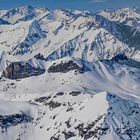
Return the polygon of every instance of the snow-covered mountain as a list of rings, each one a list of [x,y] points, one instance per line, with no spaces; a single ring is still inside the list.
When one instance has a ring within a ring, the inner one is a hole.
[[[48,14],[48,9],[46,8],[36,8],[32,6],[22,6],[24,7],[16,8],[17,9],[2,10],[0,13],[0,17],[4,20],[12,24],[15,24],[22,21],[26,21],[31,20],[38,17],[39,16],[44,13],[47,14]]]
[[[140,97],[139,93],[140,89],[140,43],[139,39],[140,35],[140,14],[139,9],[124,8],[115,10],[111,9],[104,10],[94,14],[87,11],[67,10],[49,10],[46,8],[41,8],[30,6],[19,7],[19,8],[0,11],[0,101],[0,140],[68,140],[140,140],[140,125],[139,121],[140,115]]]

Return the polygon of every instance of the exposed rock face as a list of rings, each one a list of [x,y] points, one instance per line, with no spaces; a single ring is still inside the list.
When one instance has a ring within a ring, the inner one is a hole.
[[[122,54],[118,54],[112,59],[116,61],[123,60],[127,60],[128,59],[126,55]]]
[[[77,70],[80,71],[81,69],[78,65],[71,60],[66,63],[62,63],[55,65],[50,66],[48,70],[49,73],[55,73],[59,72],[66,73],[73,70]]]
[[[6,25],[9,25],[10,23],[0,18],[0,25],[4,25],[2,24]]]
[[[15,114],[13,115],[6,115],[4,116],[0,115],[0,127],[3,128],[7,128],[13,126],[15,126],[22,123],[27,123],[32,122],[33,118],[28,115],[24,114]]]
[[[35,55],[34,58],[41,60],[45,60],[45,59],[43,55],[39,53],[40,54]]]
[[[12,79],[19,79],[26,78],[31,76],[35,76],[43,74],[45,71],[45,70],[40,68],[36,68],[32,66],[28,63],[23,63],[23,64],[19,62],[14,62],[12,63],[7,67],[5,71],[4,70],[2,75],[7,78]]]
[[[81,92],[77,91],[73,91],[68,94],[72,96],[77,96],[81,94]]]

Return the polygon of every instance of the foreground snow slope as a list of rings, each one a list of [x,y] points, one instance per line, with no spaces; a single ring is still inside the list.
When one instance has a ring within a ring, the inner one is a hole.
[[[38,8],[30,6],[27,6],[14,9],[0,11],[0,89],[0,139],[3,140],[67,140],[131,140],[140,140],[140,125],[139,121],[140,115],[140,68],[139,25],[140,13],[138,9],[133,9],[127,8],[115,10],[105,10],[93,15],[87,11],[83,12],[75,10],[56,10],[50,11],[45,8]]]

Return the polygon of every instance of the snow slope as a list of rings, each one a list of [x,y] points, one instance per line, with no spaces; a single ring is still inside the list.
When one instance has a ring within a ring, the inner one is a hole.
[[[139,120],[140,116],[140,71],[139,22],[140,14],[138,10],[134,9],[126,8],[114,10],[104,10],[93,15],[87,11],[67,10],[56,10],[50,11],[45,8],[40,8],[29,6],[25,6],[14,9],[0,11],[0,33],[0,139],[3,140],[55,140],[133,140],[140,140],[140,126]]]

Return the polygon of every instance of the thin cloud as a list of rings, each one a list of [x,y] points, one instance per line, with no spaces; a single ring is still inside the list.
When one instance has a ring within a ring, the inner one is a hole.
[[[92,0],[91,3],[101,3],[107,1],[105,0]]]

